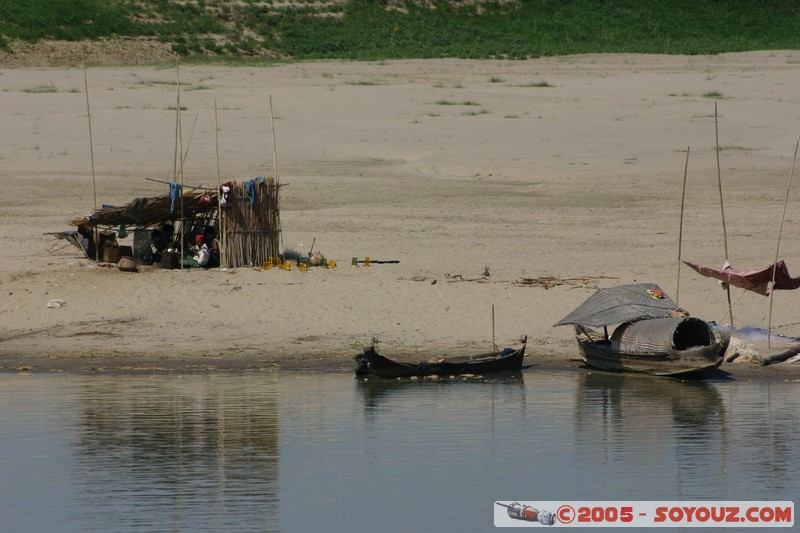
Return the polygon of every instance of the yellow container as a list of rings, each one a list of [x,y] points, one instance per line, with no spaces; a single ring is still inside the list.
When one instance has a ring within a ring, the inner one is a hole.
[[[369,256],[366,256],[364,261],[364,265],[368,267],[370,264],[371,260]]]
[[[299,263],[298,267],[300,271],[307,271],[308,267],[308,266],[306,262],[303,262]]]
[[[328,261],[327,268],[335,268],[336,266],[336,261],[335,259],[331,259],[329,260]]]
[[[273,265],[270,259],[263,264],[263,270],[267,270],[271,269]]]

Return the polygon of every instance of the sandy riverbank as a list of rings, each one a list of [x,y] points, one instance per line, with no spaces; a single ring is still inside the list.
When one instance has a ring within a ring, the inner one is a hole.
[[[516,62],[441,60],[368,63],[312,62],[253,68],[194,66],[181,68],[186,185],[215,185],[214,101],[218,108],[222,178],[241,180],[274,173],[268,98],[274,103],[279,176],[285,184],[281,215],[285,246],[305,251],[312,245],[340,265],[335,269],[170,271],[151,269],[132,274],[93,264],[45,233],[69,229],[69,220],[93,210],[93,190],[83,73],[81,69],[29,68],[0,70],[0,184],[0,370],[259,369],[348,369],[360,344],[379,337],[385,352],[405,356],[489,348],[495,307],[495,340],[504,346],[527,334],[530,363],[574,369],[576,349],[571,329],[551,327],[599,287],[632,282],[655,282],[696,317],[728,322],[726,296],[717,283],[681,268],[679,295],[677,258],[681,196],[686,150],[690,146],[682,246],[682,259],[719,267],[725,256],[716,169],[714,103],[719,107],[720,158],[730,263],[736,268],[765,267],[773,261],[798,129],[800,51],[779,51],[705,57],[608,55],[550,58]],[[145,66],[88,68],[98,203],[116,204],[164,192],[164,186],[144,178],[168,179],[173,167],[175,128],[175,70]],[[734,324],[766,328],[769,320],[769,298],[734,290]],[[773,301],[772,326],[781,335],[800,336],[800,295],[781,291]],[[792,274],[800,272],[798,188],[791,193],[780,250]],[[722,368],[734,375],[795,376],[800,365],[781,364],[766,368],[726,363]],[[517,282],[550,276],[565,282],[548,289]],[[400,262],[352,268],[352,256]],[[63,308],[47,307],[51,300],[63,300]]]

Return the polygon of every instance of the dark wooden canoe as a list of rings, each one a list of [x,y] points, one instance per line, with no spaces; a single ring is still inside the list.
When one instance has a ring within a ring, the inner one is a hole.
[[[493,373],[520,371],[525,353],[527,336],[522,339],[522,346],[516,349],[508,348],[503,350],[477,355],[408,363],[394,361],[380,354],[374,344],[364,349],[362,353],[355,357],[357,365],[356,370],[356,375],[370,375],[387,378],[462,375],[466,374],[475,375],[481,375]]]

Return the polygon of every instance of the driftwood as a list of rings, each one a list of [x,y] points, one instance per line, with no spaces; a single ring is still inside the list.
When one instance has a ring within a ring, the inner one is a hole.
[[[800,353],[800,344],[798,344],[783,352],[765,357],[760,359],[761,366],[766,366],[785,361]]]
[[[447,283],[464,282],[490,283],[490,281],[484,277],[478,278],[465,278],[460,274],[453,275],[446,273],[445,276],[447,279]]]
[[[543,287],[547,289],[557,286],[564,285],[568,285],[584,287],[596,289],[599,288],[593,282],[600,279],[618,279],[618,278],[603,276],[588,276],[572,278],[558,278],[551,276],[543,276],[536,278],[524,278],[514,281],[514,284],[521,287]],[[466,278],[461,274],[453,274],[445,273],[446,283],[470,282],[481,283],[498,283],[490,280],[485,277],[473,278]],[[415,276],[411,278],[398,278],[402,280],[405,279],[412,281],[429,281],[432,279],[425,276]],[[434,285],[437,281],[433,279]]]
[[[515,282],[515,285],[523,287],[541,287],[548,289],[558,286],[564,285],[579,286],[598,289],[594,282],[600,279],[618,279],[605,276],[587,276],[571,278],[557,278],[553,276],[541,276],[536,278],[523,278]]]

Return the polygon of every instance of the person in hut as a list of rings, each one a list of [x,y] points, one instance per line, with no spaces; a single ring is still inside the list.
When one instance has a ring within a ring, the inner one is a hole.
[[[183,265],[194,268],[206,267],[210,257],[210,250],[206,243],[203,235],[199,234],[195,236],[195,244],[192,248],[190,254],[187,254],[183,261]]]
[[[77,229],[77,238],[80,245],[88,259],[96,259],[96,248],[94,240],[94,233],[92,228],[87,225],[79,225]]]
[[[175,240],[174,231],[174,225],[168,222],[163,224],[161,228],[161,232],[165,243],[166,243],[167,248],[173,247],[178,249],[179,245]]]
[[[209,261],[205,266],[208,268],[215,268],[220,266],[220,244],[216,236],[216,231],[214,227],[210,226],[205,226],[203,234],[204,240],[210,251]]]
[[[139,260],[144,264],[148,264],[159,263],[161,260],[161,255],[166,248],[166,241],[161,230],[156,229],[151,231],[150,238],[142,244],[139,250],[135,251],[135,258]]]

